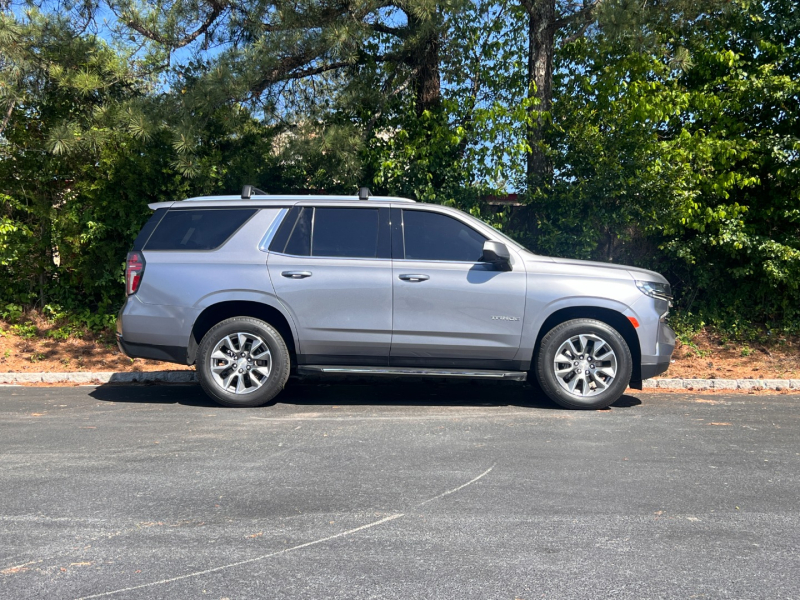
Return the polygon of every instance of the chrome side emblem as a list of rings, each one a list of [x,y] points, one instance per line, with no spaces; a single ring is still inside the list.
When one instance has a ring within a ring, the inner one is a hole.
[[[500,315],[502,316],[492,316],[491,319],[494,320],[515,321],[519,321],[519,317],[508,316],[504,316]]]

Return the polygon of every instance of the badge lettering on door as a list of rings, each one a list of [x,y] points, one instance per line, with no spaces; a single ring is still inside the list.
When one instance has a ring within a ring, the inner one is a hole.
[[[508,316],[491,316],[492,320],[516,321],[520,321],[518,317]]]

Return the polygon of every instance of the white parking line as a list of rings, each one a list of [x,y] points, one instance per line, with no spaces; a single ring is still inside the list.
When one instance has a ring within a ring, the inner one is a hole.
[[[227,569],[264,560],[323,543],[331,540],[348,536],[353,534],[403,517],[405,513],[397,513],[382,519],[348,530],[329,536],[301,544],[285,549],[248,559],[204,570],[134,586],[82,597],[76,600],[88,600],[94,598],[104,597],[183,580],[217,572]],[[461,485],[437,495],[413,506],[418,507],[459,491],[480,480],[493,470],[494,464],[485,471],[476,477]]]
[[[83,597],[77,600],[85,600],[113,595],[159,585],[196,577],[263,560],[326,542],[338,538],[344,537],[369,528],[377,526],[404,516],[403,514],[395,514],[388,517],[336,534],[268,554],[205,570],[135,586]]]

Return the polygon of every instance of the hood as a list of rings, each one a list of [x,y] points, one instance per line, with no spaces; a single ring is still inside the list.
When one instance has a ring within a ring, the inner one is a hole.
[[[554,258],[550,258],[554,263],[562,265],[572,265],[577,267],[592,268],[600,268],[615,272],[614,274],[618,276],[625,272],[634,280],[642,280],[663,283],[670,283],[662,275],[656,272],[640,268],[629,266],[603,262],[561,258]]]

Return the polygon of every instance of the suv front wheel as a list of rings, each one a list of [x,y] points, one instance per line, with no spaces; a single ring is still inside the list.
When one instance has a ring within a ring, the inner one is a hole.
[[[290,361],[288,349],[281,335],[271,326],[263,321],[250,317],[233,317],[220,322],[208,331],[199,345],[196,365],[201,386],[208,395],[223,405],[233,407],[251,407],[262,406],[274,398],[284,387],[289,375]]]
[[[600,409],[608,407],[623,394],[630,380],[632,369],[632,359],[630,351],[624,339],[614,328],[603,322],[591,319],[574,319],[560,324],[545,335],[541,342],[536,361],[536,375],[541,388],[550,399],[563,407],[573,409]]]

